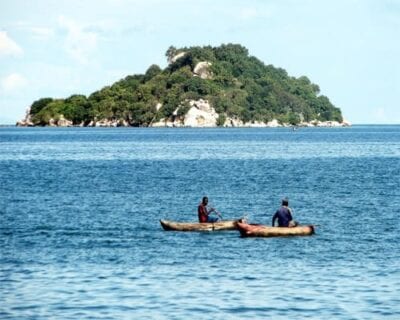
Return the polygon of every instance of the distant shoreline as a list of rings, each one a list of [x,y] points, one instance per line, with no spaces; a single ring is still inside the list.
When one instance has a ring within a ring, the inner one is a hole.
[[[233,129],[237,128],[250,129],[290,129],[294,127],[298,129],[311,128],[346,128],[345,126],[337,127],[316,126],[304,127],[289,126],[275,127],[248,127],[244,126],[238,127],[206,127],[174,127],[136,127],[132,126],[124,127],[123,126],[119,127],[93,127],[87,126],[83,127],[79,126],[71,126],[67,127],[57,126],[19,126],[15,124],[0,124],[0,128],[10,127],[21,128],[115,128],[140,128],[157,129],[161,129],[165,128],[170,129],[220,129],[218,128],[225,129]],[[368,123],[362,124],[353,124],[347,128],[351,127],[368,126],[400,126],[400,123],[394,124],[372,124]]]

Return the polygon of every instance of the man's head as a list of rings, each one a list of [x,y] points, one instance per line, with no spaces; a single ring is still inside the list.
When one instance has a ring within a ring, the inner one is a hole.
[[[208,197],[204,196],[202,200],[202,203],[205,205],[209,204],[208,203]]]
[[[288,206],[289,205],[289,201],[287,197],[286,197],[282,199],[282,206]]]

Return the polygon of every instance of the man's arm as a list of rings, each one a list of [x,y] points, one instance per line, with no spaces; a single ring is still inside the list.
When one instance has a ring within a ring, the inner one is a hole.
[[[288,207],[288,209],[290,220],[288,221],[292,221],[293,219],[292,212],[291,208]]]
[[[273,217],[272,220],[272,227],[276,226],[275,225],[275,220],[277,219],[278,213],[279,212],[276,212]]]

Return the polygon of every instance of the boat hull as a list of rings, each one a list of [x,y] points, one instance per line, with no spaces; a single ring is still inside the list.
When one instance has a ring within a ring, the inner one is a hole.
[[[160,220],[160,223],[164,230],[171,231],[211,231],[232,230],[236,230],[238,229],[237,225],[239,221],[243,221],[240,219],[238,220],[233,220],[221,221],[213,223],[197,223],[177,222],[164,220]]]
[[[290,236],[308,236],[314,234],[315,230],[313,225],[309,225],[292,227],[275,227],[260,225],[253,225],[245,223],[237,222],[238,228],[242,237],[267,237]]]

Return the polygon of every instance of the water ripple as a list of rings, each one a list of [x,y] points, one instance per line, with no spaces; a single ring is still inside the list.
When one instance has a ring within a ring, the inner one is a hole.
[[[241,319],[245,317],[260,319],[400,319],[400,292],[398,212],[400,205],[400,127],[359,127],[344,129],[304,129],[294,133],[285,129],[214,129],[208,130],[100,129],[0,128],[0,319],[44,319],[57,317],[64,319]],[[246,214],[250,221],[269,224],[282,196],[289,196],[297,221],[318,224],[313,237],[242,239],[237,232],[179,233],[162,231],[159,218],[184,221],[196,219],[196,205],[205,193],[226,218],[237,218]]]

